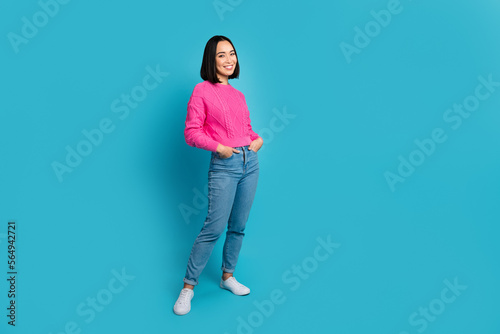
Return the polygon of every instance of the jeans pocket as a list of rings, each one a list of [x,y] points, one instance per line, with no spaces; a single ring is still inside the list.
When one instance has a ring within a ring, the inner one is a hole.
[[[230,157],[224,158],[221,157],[219,153],[216,153],[216,158],[220,160],[227,160],[231,159],[234,155],[235,154],[233,151],[233,153]]]

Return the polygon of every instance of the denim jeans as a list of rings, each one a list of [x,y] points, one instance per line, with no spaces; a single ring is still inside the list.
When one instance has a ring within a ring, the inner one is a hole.
[[[188,262],[184,282],[193,285],[197,285],[199,276],[206,265],[216,242],[227,227],[226,238],[223,248],[222,271],[230,273],[234,272],[240,251],[244,234],[245,226],[248,219],[256,190],[259,172],[258,153],[254,151],[248,150],[248,146],[235,147],[240,153],[233,152],[231,157],[222,159],[217,152],[212,152],[208,175],[208,212],[202,228],[193,245]]]

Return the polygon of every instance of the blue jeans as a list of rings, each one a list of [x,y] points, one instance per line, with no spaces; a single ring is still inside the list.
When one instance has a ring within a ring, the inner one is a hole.
[[[199,276],[206,265],[215,245],[227,226],[226,238],[223,249],[222,271],[230,273],[234,272],[243,240],[245,227],[253,201],[257,186],[259,171],[258,152],[248,150],[248,146],[235,147],[240,153],[233,152],[231,157],[222,159],[217,152],[212,152],[208,175],[208,212],[203,226],[193,245],[188,262],[184,282],[193,285],[197,285]]]

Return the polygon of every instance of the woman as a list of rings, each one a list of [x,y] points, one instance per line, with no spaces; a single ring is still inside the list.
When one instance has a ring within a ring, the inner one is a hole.
[[[250,289],[237,281],[233,275],[241,247],[245,227],[256,190],[259,171],[258,157],[257,152],[263,144],[262,138],[252,130],[249,114],[244,95],[229,84],[227,80],[239,77],[239,65],[236,51],[229,38],[222,36],[214,36],[206,43],[200,74],[204,81],[196,85],[188,103],[184,135],[188,145],[206,150],[211,151],[211,158],[208,175],[208,213],[203,226],[192,247],[184,280],[184,286],[174,306],[174,312],[180,316],[190,312],[194,286],[198,284],[198,279],[207,262],[216,242],[227,227],[226,238],[223,248],[222,273],[220,287],[228,290],[237,295],[246,295],[250,293]]]

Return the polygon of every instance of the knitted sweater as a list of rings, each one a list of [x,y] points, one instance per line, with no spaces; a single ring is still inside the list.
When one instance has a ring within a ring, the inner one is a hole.
[[[219,83],[213,84],[207,80],[197,84],[194,89],[188,103],[184,134],[186,143],[191,146],[215,152],[219,143],[226,146],[235,147],[248,145],[260,136],[252,130],[250,122],[249,112],[244,95],[229,84],[225,85]]]

